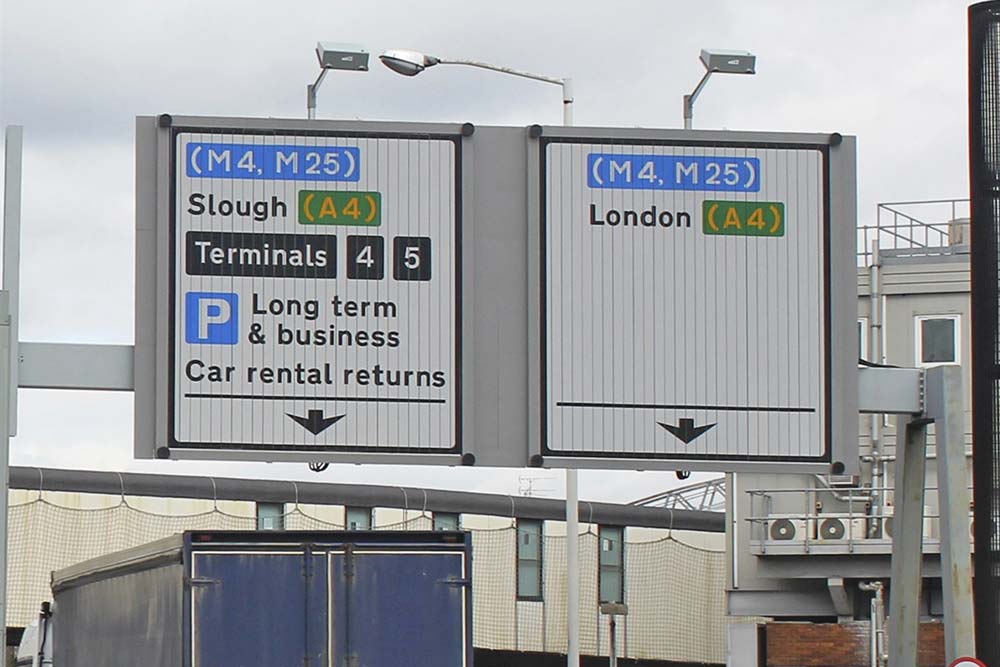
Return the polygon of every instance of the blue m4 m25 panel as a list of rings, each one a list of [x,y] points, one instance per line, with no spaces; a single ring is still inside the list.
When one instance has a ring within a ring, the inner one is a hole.
[[[54,653],[61,667],[91,667],[126,664],[160,667],[394,667],[401,665],[468,667],[472,665],[471,592],[471,538],[467,533],[418,531],[242,532],[190,532],[54,572],[53,579],[57,628]]]

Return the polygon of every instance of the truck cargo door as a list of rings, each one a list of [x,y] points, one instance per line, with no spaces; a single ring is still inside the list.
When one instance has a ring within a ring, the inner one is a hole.
[[[464,552],[364,550],[348,548],[345,552],[330,552],[331,653],[334,667],[398,667],[402,665],[419,665],[431,667],[461,667],[467,663],[471,641],[467,620],[470,589],[467,578],[469,569]]]
[[[305,660],[309,639],[306,624],[308,596],[305,569],[306,558],[304,552],[196,552],[192,554],[191,602],[192,606],[192,667],[283,667],[308,664]]]

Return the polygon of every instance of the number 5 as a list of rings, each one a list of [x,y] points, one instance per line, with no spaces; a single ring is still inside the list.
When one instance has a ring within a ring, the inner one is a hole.
[[[404,255],[404,264],[408,269],[413,270],[420,268],[420,258],[419,247],[413,246],[409,246],[405,248]]]

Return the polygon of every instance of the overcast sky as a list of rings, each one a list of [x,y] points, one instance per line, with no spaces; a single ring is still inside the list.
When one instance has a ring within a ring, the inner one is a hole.
[[[25,127],[20,340],[128,344],[133,340],[134,116],[161,113],[289,117],[304,116],[305,86],[317,73],[313,47],[318,40],[357,42],[373,53],[404,46],[443,56],[478,59],[575,79],[577,126],[680,127],[682,95],[691,90],[703,72],[697,56],[703,47],[746,49],[758,55],[757,76],[716,76],[697,102],[695,128],[839,132],[858,136],[859,222],[872,222],[877,202],[967,196],[966,3],[953,0],[726,1],[626,0],[407,2],[397,1],[119,0],[0,0],[0,126],[19,124]],[[340,466],[316,476],[300,465],[224,465],[132,461],[132,395],[33,391],[20,392],[20,433],[12,443],[12,463],[26,465],[409,484],[516,493],[527,475],[552,496],[561,492],[560,472]],[[333,73],[320,91],[317,113],[320,118],[473,122],[479,124],[559,124],[561,107],[558,88],[466,68],[437,68],[410,80],[384,69],[374,58],[368,74]],[[580,473],[582,498],[628,500],[677,484],[672,473]]]

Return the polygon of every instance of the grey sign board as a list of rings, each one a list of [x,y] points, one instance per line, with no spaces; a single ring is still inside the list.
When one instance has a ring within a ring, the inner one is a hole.
[[[537,343],[536,388],[538,455],[559,465],[603,467],[608,459],[658,460],[727,469],[741,463],[809,464],[853,468],[857,457],[837,450],[856,446],[856,384],[853,143],[844,137],[732,133],[615,131],[543,128],[534,149],[535,174],[531,177],[535,235]]]
[[[732,470],[769,468],[827,470],[856,447],[853,329],[853,140],[820,135],[794,135],[248,119],[165,116],[137,119],[136,453],[139,457],[638,468]]]

